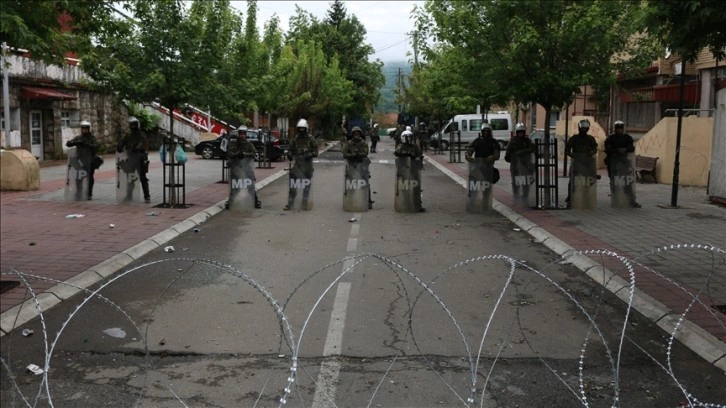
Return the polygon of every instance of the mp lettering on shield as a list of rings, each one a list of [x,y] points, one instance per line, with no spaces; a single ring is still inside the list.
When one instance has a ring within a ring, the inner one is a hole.
[[[485,191],[491,188],[491,183],[487,181],[475,180],[470,180],[469,183],[469,191]]]
[[[581,176],[575,176],[573,182],[575,187],[589,187],[595,184],[596,182],[596,178],[594,177],[589,176],[585,177]]]
[[[77,176],[77,180],[81,180],[87,177],[88,174],[87,173],[85,170],[78,170],[77,173],[76,178]]]
[[[253,180],[248,178],[243,178],[245,179],[232,179],[231,183],[232,185],[232,189],[239,189],[246,188],[250,187],[253,183]]]
[[[628,176],[613,176],[613,184],[616,186],[627,186],[631,185],[635,181],[635,177],[631,175],[626,175]]]
[[[295,189],[303,189],[308,187],[312,184],[310,179],[290,179],[290,188]]]
[[[360,189],[364,188],[368,184],[366,180],[360,179],[346,179],[345,181],[346,185],[346,189],[354,189],[352,190]]]
[[[419,186],[419,182],[416,180],[403,179],[399,179],[398,182],[398,186],[399,190],[412,190],[417,187]]]
[[[534,183],[535,179],[533,175],[522,175],[518,176],[514,176],[514,182],[516,186],[526,186],[530,185]]]

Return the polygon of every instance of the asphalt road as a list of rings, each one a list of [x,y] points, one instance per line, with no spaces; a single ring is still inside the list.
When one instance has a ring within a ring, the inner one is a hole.
[[[424,213],[402,214],[393,211],[395,169],[390,144],[384,143],[371,164],[374,208],[364,213],[342,212],[343,162],[339,151],[326,151],[315,165],[312,211],[286,212],[287,178],[279,179],[259,192],[264,208],[247,214],[226,211],[169,243],[175,252],[154,251],[86,298],[65,302],[26,326],[35,333],[25,338],[19,329],[2,339],[2,407],[41,406],[70,407],[225,407],[242,406],[437,407],[470,406],[497,407],[678,407],[689,392],[705,403],[726,404],[725,375],[636,314],[571,265],[560,264],[556,256],[497,214],[479,215],[465,213],[464,190],[430,165],[422,173]],[[25,369],[30,362],[44,367],[46,360],[50,368],[46,382]]]

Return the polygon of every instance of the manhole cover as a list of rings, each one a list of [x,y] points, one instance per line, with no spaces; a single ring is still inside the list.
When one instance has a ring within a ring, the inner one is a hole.
[[[3,280],[1,281],[0,282],[0,293],[3,293],[16,287],[20,285],[20,281]]]

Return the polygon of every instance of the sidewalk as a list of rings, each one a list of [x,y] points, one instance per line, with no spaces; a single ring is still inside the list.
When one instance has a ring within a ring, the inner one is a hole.
[[[674,244],[706,244],[726,249],[726,209],[708,203],[704,188],[680,187],[679,192],[679,209],[669,209],[671,186],[658,184],[637,184],[637,193],[641,209],[611,209],[609,204],[607,174],[598,184],[598,207],[593,211],[513,209],[508,164],[501,160],[497,164],[503,178],[495,186],[496,209],[520,228],[592,277],[625,301],[629,303],[631,273],[620,261],[601,253],[608,250],[653,267],[662,277],[636,265],[634,271],[636,293],[632,306],[707,360],[726,371],[726,315],[715,308],[726,304],[726,267],[723,252],[681,248],[652,252],[662,246]],[[84,289],[106,278],[142,256],[221,211],[229,186],[222,182],[222,160],[204,160],[191,154],[186,167],[186,202],[194,205],[184,209],[154,208],[161,203],[162,167],[158,160],[153,160],[149,174],[152,197],[152,204],[117,205],[115,195],[116,174],[113,156],[105,156],[105,164],[96,175],[93,201],[64,202],[65,162],[44,164],[41,169],[41,189],[35,192],[0,192],[2,247],[0,251],[0,266],[3,281],[19,279],[10,269],[52,280],[33,279],[31,285],[44,311],[77,293],[79,289],[57,283],[66,281]],[[0,296],[0,336],[38,315],[31,296],[22,284]],[[467,178],[466,163],[448,163],[449,155],[428,155],[426,159],[464,187]],[[256,168],[257,187],[261,188],[285,174],[286,162],[279,162],[271,169]],[[686,291],[695,295],[702,290],[698,298],[707,306],[696,304],[689,309],[684,321],[679,320],[693,298]],[[560,177],[560,202],[564,203],[567,180]],[[601,251],[584,256],[572,254],[576,251]],[[65,218],[71,214],[83,214],[83,218]]]
[[[631,273],[618,259],[605,255],[602,251],[610,251],[641,264],[635,264],[632,276],[636,290],[632,304],[634,308],[681,341],[707,360],[726,370],[726,257],[723,251],[726,247],[726,208],[709,203],[705,188],[691,187],[680,187],[678,194],[678,209],[670,208],[672,186],[661,184],[636,184],[637,199],[643,208],[614,209],[610,207],[609,183],[605,169],[600,171],[602,178],[598,183],[597,209],[591,210],[535,210],[514,208],[509,164],[501,159],[496,165],[502,175],[494,190],[495,209],[534,238],[571,262],[598,282],[608,282],[605,286],[627,303],[630,299]],[[467,163],[449,163],[449,154],[436,155],[428,154],[426,159],[465,187],[468,176]],[[564,206],[568,179],[559,177],[559,203]],[[715,251],[691,248],[690,244],[718,247]],[[575,251],[590,251],[594,253],[572,256]],[[696,303],[689,308],[695,295],[704,305]],[[651,267],[657,274],[641,266]],[[669,248],[682,243],[680,248]],[[685,312],[685,320],[679,321]]]
[[[64,198],[66,171],[66,161],[45,163],[41,167],[41,185],[39,190],[23,192],[2,191],[0,195],[2,245],[0,251],[0,266],[2,281],[18,281],[18,276],[11,273],[11,269],[52,280],[37,279],[30,282],[36,294],[48,291],[38,296],[44,311],[78,291],[66,285],[54,288],[58,282],[72,283],[84,288],[109,276],[143,255],[164,244],[181,233],[194,227],[223,209],[223,204],[228,195],[228,183],[222,183],[222,160],[204,160],[192,154],[186,166],[186,203],[193,204],[187,208],[155,208],[162,203],[162,164],[153,155],[148,176],[152,199],[151,204],[118,205],[116,201],[116,175],[114,155],[104,156],[105,163],[95,174],[95,183],[92,201],[66,202]],[[31,298],[22,285],[7,291],[0,296],[1,327],[2,335],[38,314],[34,304],[26,303],[21,313],[12,308]],[[255,168],[258,189],[286,173],[287,166],[285,162],[272,163],[273,168]],[[82,214],[82,218],[66,218],[73,214]]]

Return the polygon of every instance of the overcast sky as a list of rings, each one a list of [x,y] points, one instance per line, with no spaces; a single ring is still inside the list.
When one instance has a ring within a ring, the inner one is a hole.
[[[410,17],[414,4],[423,5],[423,1],[343,1],[346,7],[348,15],[355,14],[367,30],[367,43],[371,44],[377,52],[370,59],[379,59],[385,62],[398,61],[405,61],[412,58],[405,55],[412,51],[410,38],[406,35],[413,30],[414,25]],[[287,31],[289,18],[295,14],[295,4],[308,11],[320,19],[324,18],[332,1],[258,1],[258,23],[261,33],[265,22],[275,13],[280,19],[283,29]],[[247,1],[232,1],[232,6],[246,13]]]

